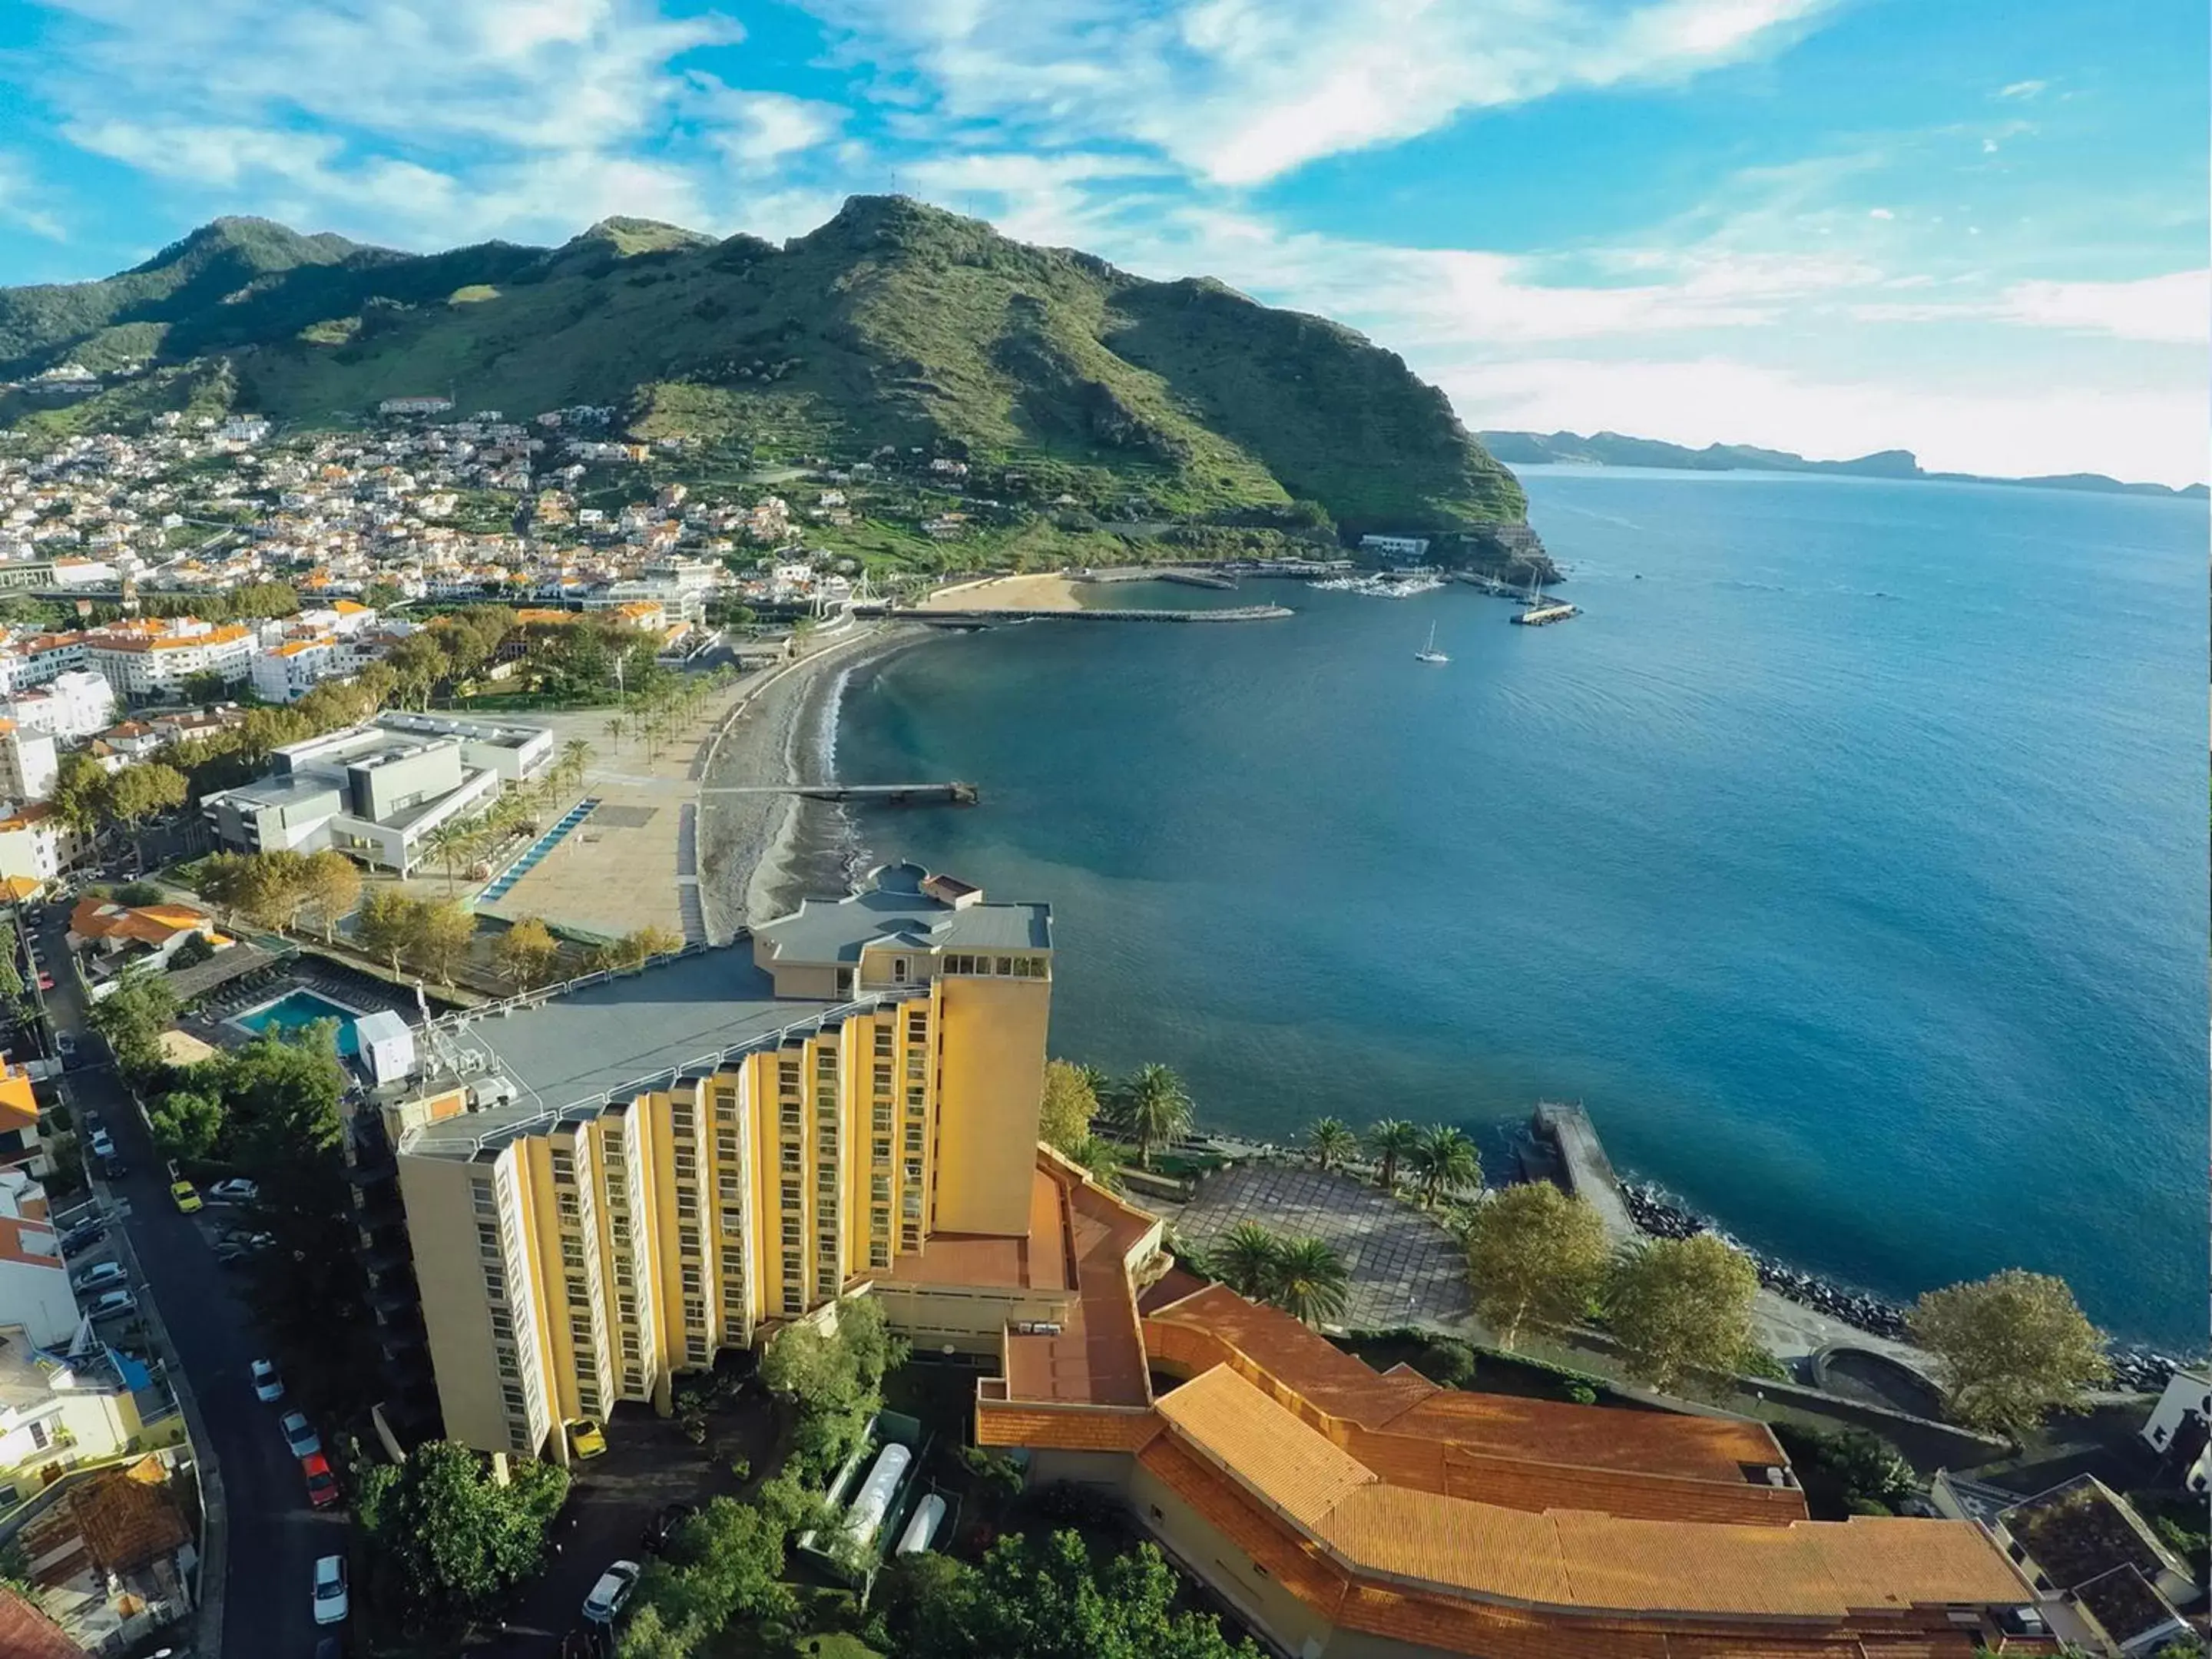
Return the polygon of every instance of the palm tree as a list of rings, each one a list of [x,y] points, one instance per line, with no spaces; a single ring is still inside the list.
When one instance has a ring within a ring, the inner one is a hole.
[[[1348,1160],[1358,1150],[1358,1138],[1342,1121],[1333,1116],[1325,1116],[1316,1122],[1308,1132],[1308,1144],[1323,1172],[1327,1172],[1334,1163]]]
[[[1123,1127],[1138,1146],[1139,1166],[1151,1170],[1154,1148],[1187,1133],[1193,1122],[1194,1107],[1180,1078],[1167,1066],[1154,1061],[1141,1067],[1120,1094],[1119,1107]]]
[[[480,831],[477,825],[450,821],[436,826],[422,838],[419,845],[426,860],[442,865],[447,876],[449,896],[453,894],[459,867],[466,863],[475,850]]]
[[[1281,1243],[1274,1264],[1275,1280],[1270,1302],[1310,1326],[1342,1318],[1346,1304],[1350,1275],[1342,1257],[1334,1246],[1321,1238],[1308,1237]]]
[[[1121,1175],[1121,1161],[1117,1150],[1112,1144],[1095,1135],[1088,1135],[1066,1149],[1065,1156],[1083,1167],[1093,1182],[1111,1191],[1121,1191],[1122,1185]]]
[[[1266,1226],[1248,1220],[1237,1224],[1206,1253],[1207,1266],[1231,1289],[1250,1299],[1269,1299],[1276,1283],[1278,1265],[1284,1242]]]
[[[1433,1126],[1421,1133],[1411,1159],[1419,1172],[1424,1203],[1432,1205],[1444,1189],[1460,1189],[1480,1185],[1482,1176],[1480,1157],[1473,1142],[1458,1128],[1449,1126]]]
[[[617,750],[629,728],[623,719],[618,714],[606,720],[604,729],[607,737]]]
[[[1399,1164],[1414,1151],[1420,1137],[1415,1127],[1403,1120],[1384,1119],[1370,1126],[1365,1138],[1368,1149],[1380,1161],[1380,1181],[1387,1191],[1395,1189]]]
[[[586,768],[593,757],[593,751],[590,744],[580,738],[572,738],[562,745],[560,759],[562,768],[570,779],[573,787],[581,788]]]

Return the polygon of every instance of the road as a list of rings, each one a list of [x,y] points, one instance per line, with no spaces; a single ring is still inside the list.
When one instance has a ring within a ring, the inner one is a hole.
[[[125,1231],[155,1306],[197,1403],[222,1477],[228,1528],[223,1630],[223,1659],[307,1659],[316,1645],[311,1602],[313,1561],[320,1554],[345,1553],[348,1535],[343,1511],[315,1512],[307,1503],[299,1468],[276,1425],[288,1404],[262,1404],[249,1386],[249,1364],[263,1352],[235,1277],[216,1261],[210,1240],[227,1218],[218,1207],[189,1218],[175,1209],[146,1128],[113,1071],[102,1064],[69,1072],[62,1081],[63,1094],[86,1141],[93,1118],[107,1128],[129,1170],[123,1180],[110,1182],[94,1174],[94,1188],[104,1204],[128,1203]],[[56,985],[46,1000],[58,1030],[77,1034],[82,1060],[105,1054],[85,1030],[80,994],[70,973],[55,970]],[[64,969],[63,915],[58,914],[35,931],[40,962],[52,970]],[[96,1250],[71,1263],[100,1258]]]

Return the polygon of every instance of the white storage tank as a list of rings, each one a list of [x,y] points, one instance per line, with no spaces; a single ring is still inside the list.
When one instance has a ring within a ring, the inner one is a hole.
[[[917,1554],[927,1549],[946,1512],[945,1499],[933,1492],[923,1498],[915,1510],[896,1545],[896,1554],[902,1556]]]
[[[908,1448],[893,1443],[884,1447],[852,1503],[842,1526],[854,1543],[866,1547],[880,1528],[912,1455]]]

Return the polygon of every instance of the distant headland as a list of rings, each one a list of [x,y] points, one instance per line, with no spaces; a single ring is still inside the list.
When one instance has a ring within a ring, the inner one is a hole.
[[[1843,460],[1810,459],[1793,453],[1745,445],[1713,444],[1698,448],[1605,431],[1586,436],[1570,432],[1482,431],[1478,439],[1496,459],[1509,465],[1553,464],[1707,471],[1752,471],[1832,474],[1909,481],[1960,482],[2068,489],[2099,493],[2206,499],[2212,492],[2201,482],[2179,489],[2152,483],[2126,483],[2096,472],[2014,477],[1923,471],[1911,450],[1884,450]]]

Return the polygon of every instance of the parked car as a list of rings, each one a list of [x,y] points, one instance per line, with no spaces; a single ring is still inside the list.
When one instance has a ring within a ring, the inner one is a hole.
[[[130,1166],[123,1158],[112,1151],[100,1156],[100,1167],[103,1176],[109,1181],[118,1181],[129,1175]]]
[[[320,1453],[322,1449],[318,1434],[304,1414],[295,1410],[286,1413],[280,1419],[280,1429],[285,1437],[295,1456],[303,1459]]]
[[[65,1256],[78,1254],[104,1240],[106,1231],[106,1224],[102,1220],[94,1219],[76,1224],[62,1234],[58,1241],[60,1249]]]
[[[89,1143],[91,1149],[94,1155],[103,1159],[112,1158],[116,1154],[116,1149],[106,1130],[103,1127],[95,1127],[92,1132]]]
[[[278,1370],[271,1361],[263,1358],[252,1360],[250,1369],[250,1377],[257,1398],[264,1403],[276,1401],[283,1396],[284,1386]]]
[[[41,969],[37,975],[37,986],[42,991],[52,992],[55,988],[55,982],[51,971]]]
[[[344,1622],[349,1611],[345,1560],[340,1554],[319,1558],[314,1567],[313,1603],[314,1621],[319,1626]]]
[[[644,1529],[643,1544],[649,1552],[658,1553],[664,1550],[677,1529],[698,1513],[697,1507],[690,1503],[676,1502],[665,1505],[658,1511]]]
[[[571,1455],[577,1459],[587,1459],[602,1455],[607,1448],[601,1425],[592,1419],[569,1419],[564,1425],[569,1441]]]
[[[337,1504],[340,1496],[337,1482],[325,1457],[318,1451],[301,1456],[301,1468],[307,1495],[313,1506],[319,1509]]]
[[[135,1297],[127,1290],[115,1290],[106,1292],[84,1306],[83,1310],[88,1319],[97,1320],[135,1313],[137,1306]]]
[[[65,1059],[74,1057],[77,1051],[77,1044],[74,1036],[67,1031],[57,1035],[54,1045],[58,1054]]]
[[[194,1185],[189,1180],[179,1179],[171,1185],[170,1190],[173,1200],[179,1211],[187,1214],[199,1212],[203,1207],[203,1201]]]
[[[71,1282],[72,1289],[81,1294],[88,1291],[112,1288],[125,1283],[127,1277],[125,1268],[115,1261],[105,1261],[91,1266],[73,1277]]]
[[[588,1621],[602,1625],[611,1624],[632,1595],[642,1571],[639,1564],[629,1560],[617,1560],[603,1573],[583,1603],[582,1616]]]
[[[208,1202],[217,1204],[250,1204],[258,1198],[258,1184],[248,1178],[229,1178],[213,1183],[205,1195]]]

